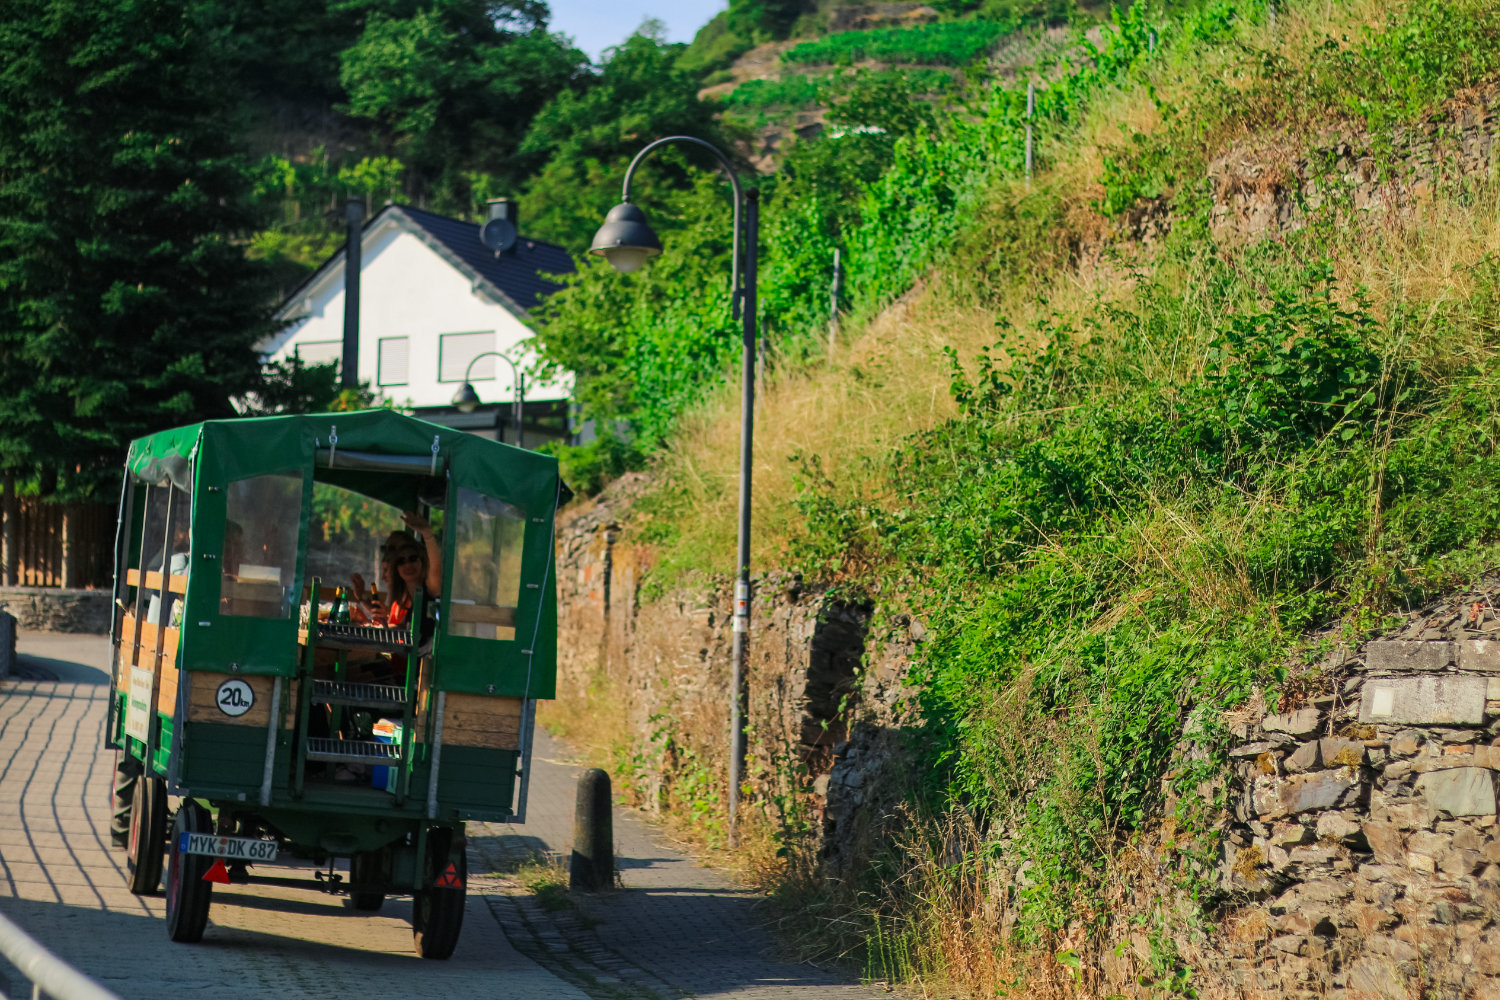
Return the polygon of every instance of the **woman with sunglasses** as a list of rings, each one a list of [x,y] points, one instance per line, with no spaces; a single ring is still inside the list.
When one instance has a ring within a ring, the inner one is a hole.
[[[393,628],[409,626],[412,610],[412,596],[419,584],[428,598],[440,596],[442,575],[441,552],[435,533],[426,518],[413,511],[405,511],[401,518],[419,537],[402,530],[393,531],[382,546],[381,576],[388,589],[386,602],[365,600],[374,623]],[[364,581],[357,573],[351,577],[356,594],[364,594]]]

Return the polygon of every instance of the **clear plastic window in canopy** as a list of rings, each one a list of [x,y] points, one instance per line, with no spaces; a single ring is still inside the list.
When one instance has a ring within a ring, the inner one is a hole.
[[[452,590],[447,600],[448,634],[512,641],[516,635],[516,614],[521,585],[521,568],[526,514],[521,508],[474,490],[459,487],[450,524],[455,533]]]
[[[222,558],[221,613],[234,616],[277,619],[290,618],[297,576],[298,538],[302,512],[303,479],[299,474],[272,474],[231,481],[226,490],[226,518]]]
[[[153,574],[160,574],[165,567],[174,577],[187,575],[190,562],[191,493],[171,485],[148,487],[143,529],[143,546],[140,555],[141,567]],[[145,621],[151,624],[180,624],[182,604],[175,594],[164,591],[167,585],[165,577],[149,577],[145,580],[157,579],[150,587]],[[163,603],[167,612],[163,616]]]
[[[393,532],[404,528],[399,507],[348,489],[321,482],[314,482],[306,557],[305,580],[318,579],[324,587],[349,587],[356,573],[367,587],[375,586],[384,594],[390,582],[382,578],[382,546]],[[358,596],[367,596],[369,590],[364,588]]]

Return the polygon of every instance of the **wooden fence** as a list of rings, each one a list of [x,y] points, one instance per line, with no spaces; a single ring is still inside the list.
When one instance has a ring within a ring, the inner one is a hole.
[[[85,588],[109,586],[113,575],[113,557],[117,512],[113,505],[105,503],[46,503],[31,497],[21,497],[16,500],[16,524],[0,526],[0,537],[14,540],[15,554],[0,562],[0,585]],[[5,579],[6,563],[15,566],[16,576],[13,583]],[[65,560],[72,563],[65,571]]]

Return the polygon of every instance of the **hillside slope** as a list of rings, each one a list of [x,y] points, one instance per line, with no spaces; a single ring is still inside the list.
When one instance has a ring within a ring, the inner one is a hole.
[[[1393,612],[1472,581],[1497,562],[1500,408],[1493,391],[1500,312],[1500,198],[1493,155],[1500,10],[1476,0],[1261,5],[1220,0],[1167,19],[1136,11],[1107,37],[1161,39],[1086,88],[1049,79],[1036,179],[1019,177],[1012,118],[988,133],[963,115],[898,149],[898,182],[919,189],[938,174],[958,193],[939,208],[912,199],[910,223],[938,233],[935,266],[898,243],[862,244],[865,269],[886,274],[830,360],[770,370],[757,416],[754,566],[789,570],[876,608],[872,636],[910,619],[921,623],[905,714],[866,720],[909,734],[908,784],[884,789],[903,834],[881,836],[881,809],[862,808],[876,835],[859,879],[832,883],[786,829],[780,879],[810,948],[863,957],[884,973],[989,993],[1020,981],[1104,996],[1106,957],[1137,933],[1152,994],[1184,994],[1205,984],[1166,928],[1210,927],[1220,904],[1214,878],[1230,741],[1223,716],[1259,691],[1293,704],[1323,683],[1314,667],[1328,645],[1369,635]],[[733,551],[737,401],[728,390],[688,418],[653,472],[656,486],[622,527],[646,574],[641,600],[729,575]],[[696,781],[720,772],[713,744],[691,745]],[[677,804],[711,814],[711,787]],[[767,816],[786,818],[785,803],[766,799]],[[840,725],[860,721],[857,695]]]

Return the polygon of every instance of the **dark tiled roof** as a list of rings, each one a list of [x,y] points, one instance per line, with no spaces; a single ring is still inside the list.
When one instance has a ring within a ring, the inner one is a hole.
[[[517,305],[528,312],[534,309],[543,296],[560,288],[558,283],[544,279],[543,275],[573,273],[576,264],[568,251],[559,246],[521,236],[511,251],[497,255],[479,241],[480,225],[404,205],[393,206],[419,227],[437,243],[505,294]]]

